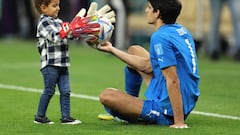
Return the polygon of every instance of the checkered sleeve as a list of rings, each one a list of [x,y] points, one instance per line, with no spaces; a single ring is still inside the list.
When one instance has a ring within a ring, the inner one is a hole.
[[[38,39],[37,45],[38,49],[41,59],[41,68],[46,67],[44,66],[50,65],[62,67],[65,67],[70,66],[70,62],[68,49],[68,45],[67,38],[63,39],[61,39],[59,34],[61,27],[62,20],[53,18],[48,16],[42,15],[40,17],[37,29],[37,35],[36,35]]]
[[[54,19],[50,17],[44,16],[43,15],[40,19],[38,26],[38,33],[39,37],[42,37],[56,44],[60,45],[63,40],[65,39],[61,39],[60,36],[59,31],[60,33],[62,20],[58,19]]]

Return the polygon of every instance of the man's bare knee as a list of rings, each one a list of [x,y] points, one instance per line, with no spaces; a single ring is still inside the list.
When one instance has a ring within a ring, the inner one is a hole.
[[[149,53],[146,49],[139,45],[132,45],[134,46],[130,46],[128,50],[128,53],[134,55],[141,56],[139,57],[144,57],[149,59]]]
[[[142,46],[137,45],[133,45],[129,47],[128,50],[129,55],[130,54],[137,55],[139,51],[139,48]]]
[[[114,89],[110,88],[106,88],[100,95],[99,98],[100,102],[105,105],[111,103],[112,99],[114,96]]]

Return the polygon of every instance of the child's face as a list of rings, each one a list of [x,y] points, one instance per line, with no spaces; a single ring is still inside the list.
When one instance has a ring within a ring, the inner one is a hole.
[[[42,13],[46,15],[50,16],[54,18],[57,18],[58,17],[59,9],[60,11],[59,3],[60,5],[60,0],[51,0],[51,1],[48,6],[42,5],[41,6]]]

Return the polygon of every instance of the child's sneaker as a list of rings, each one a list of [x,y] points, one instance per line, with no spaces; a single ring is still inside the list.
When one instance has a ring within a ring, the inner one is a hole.
[[[81,124],[81,121],[79,120],[77,120],[71,117],[68,117],[61,119],[61,124],[67,124],[72,125]]]
[[[46,117],[41,117],[35,116],[34,123],[37,124],[54,124],[54,122],[53,122],[49,119]]]

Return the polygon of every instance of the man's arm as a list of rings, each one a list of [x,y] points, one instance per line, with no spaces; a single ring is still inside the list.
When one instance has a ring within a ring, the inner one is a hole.
[[[168,88],[168,93],[172,107],[174,116],[174,125],[172,125],[169,127],[176,128],[186,128],[187,126],[188,125],[184,124],[184,115],[183,110],[182,97],[180,89],[180,83],[178,79],[178,77],[176,71],[176,66],[171,66],[162,70],[162,72],[166,80],[167,90]]]
[[[107,43],[101,44],[101,45],[98,49],[102,51],[105,51],[111,53],[117,57],[125,63],[134,68],[137,70],[147,73],[151,73],[152,71],[151,65],[150,63],[150,59],[147,53],[145,56],[143,55],[140,56],[128,53],[127,53],[116,48],[112,46],[113,45],[109,42],[105,42]],[[146,53],[146,52],[139,50],[142,51],[138,53]]]

